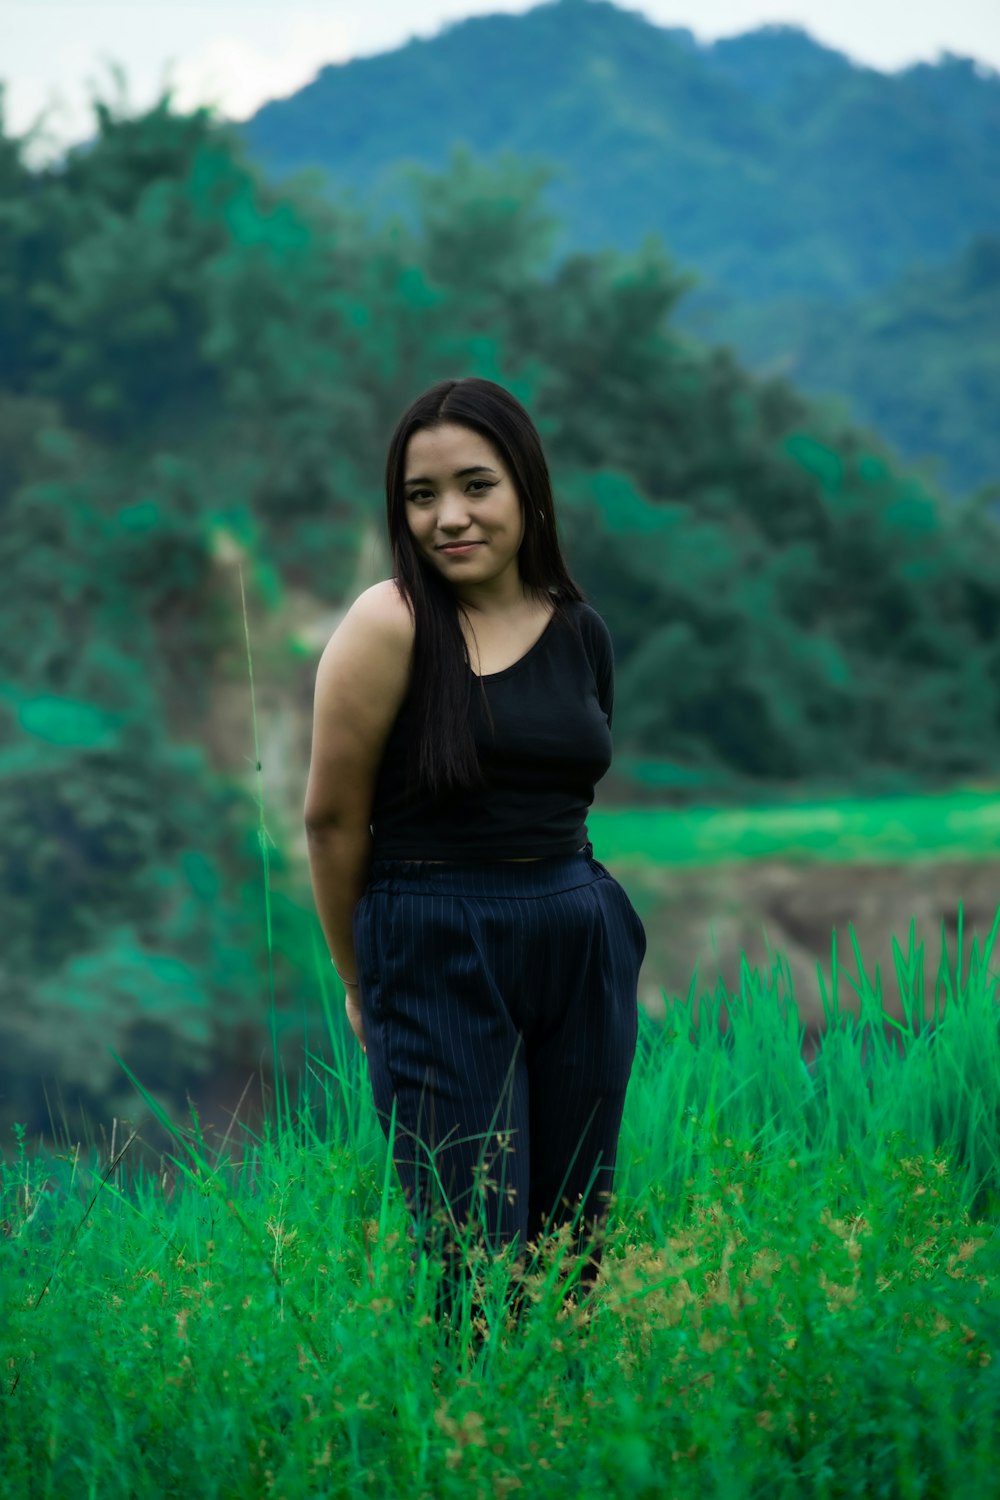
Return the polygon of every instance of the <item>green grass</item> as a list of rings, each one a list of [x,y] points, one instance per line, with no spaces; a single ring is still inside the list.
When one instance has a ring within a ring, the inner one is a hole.
[[[516,1327],[506,1315],[507,1267],[480,1264],[482,1312],[448,1335],[432,1318],[433,1268],[411,1265],[403,1214],[359,1054],[334,1016],[325,1056],[314,1056],[296,1106],[210,1150],[196,1119],[174,1127],[174,1150],[161,1169],[67,1151],[59,1157],[17,1146],[0,1178],[0,1490],[5,1498],[94,1496],[102,1500],[279,1496],[655,1496],[980,1497],[995,1494],[1000,1463],[1000,1042],[995,971],[990,968],[993,933],[986,950],[942,968],[947,1005],[936,1031],[904,1025],[901,1056],[886,1044],[874,996],[864,989],[859,1022],[835,1014],[813,1067],[803,1064],[785,968],[745,973],[725,1037],[705,1004],[693,1028],[690,1002],[673,1007],[662,1027],[644,1019],[621,1140],[617,1200],[601,1279],[588,1313],[560,1294],[558,1242],[529,1278],[528,1309]]]
[[[778,858],[800,862],[825,861],[875,863],[896,860],[996,859],[1000,843],[1000,794],[961,789],[943,795],[797,803],[747,809],[685,808],[601,809],[588,816],[588,831],[603,860],[653,863],[679,867]]]
[[[136,1116],[168,1127],[173,1148],[157,1163],[129,1135],[105,1153],[68,1145],[60,1154],[16,1140],[0,1162],[0,1493],[4,1500],[242,1500],[246,1497],[503,1497],[820,1497],[976,1500],[996,1493],[1000,1459],[1000,1042],[993,940],[964,961],[960,928],[955,969],[942,954],[939,1025],[922,1028],[923,1000],[912,993],[895,1053],[861,963],[860,1020],[839,1014],[835,948],[827,1033],[811,1067],[803,1062],[787,967],[762,975],[745,968],[739,994],[673,1004],[661,1026],[644,1017],[622,1133],[617,1193],[601,1278],[588,1308],[564,1294],[565,1242],[547,1244],[526,1279],[526,1312],[511,1320],[509,1265],[478,1260],[478,1309],[466,1302],[452,1331],[434,1319],[435,1268],[411,1261],[404,1211],[371,1102],[364,1062],[339,1015],[327,1013],[326,1047],[309,1057],[297,1100],[290,1079],[280,1077],[274,1109],[258,1132],[236,1128],[210,1147],[198,1119],[169,1122],[136,1079]],[[731,812],[595,812],[590,828],[602,859],[649,859],[677,865],[787,853],[805,859],[993,855],[998,837],[996,799],[964,793],[947,799]],[[259,831],[270,947],[268,841],[261,798]],[[917,987],[912,951],[896,961]]]

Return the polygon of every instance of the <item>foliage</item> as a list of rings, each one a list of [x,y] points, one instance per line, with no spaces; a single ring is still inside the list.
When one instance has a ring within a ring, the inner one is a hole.
[[[324,169],[337,194],[349,187],[377,212],[409,211],[406,162],[440,173],[455,143],[484,159],[506,151],[535,163],[563,232],[550,241],[549,258],[613,247],[633,252],[650,233],[663,240],[680,262],[697,268],[701,284],[678,312],[678,323],[706,341],[730,343],[756,370],[779,370],[804,389],[839,395],[856,415],[913,460],[929,455],[941,460],[946,484],[964,490],[1000,477],[997,424],[998,285],[966,286],[970,266],[984,258],[971,242],[996,230],[1000,208],[1000,76],[970,60],[951,56],[889,75],[858,65],[791,26],[770,26],[709,44],[602,1],[559,0],[522,14],[475,17],[393,51],[324,69],[312,85],[260,109],[243,131],[254,157],[277,179],[302,165]],[[478,253],[487,234],[494,249],[495,225],[479,222]],[[458,78],[475,88],[471,107]]]
[[[259,110],[243,131],[255,159],[277,177],[304,166],[325,168],[336,185],[399,207],[402,202],[401,158],[440,171],[457,142],[483,158],[504,150],[556,166],[548,201],[566,226],[562,249],[636,248],[650,231],[721,286],[753,300],[791,291],[845,295],[876,286],[914,262],[944,257],[996,222],[998,79],[969,60],[950,57],[889,76],[851,63],[794,28],[775,26],[705,45],[603,0],[558,0],[518,15],[475,16],[387,53],[323,69],[310,85]],[[458,79],[475,88],[475,107],[470,102]]]
[[[812,409],[783,382],[754,380],[725,352],[703,348],[673,326],[685,279],[653,238],[633,252],[574,253],[549,266],[553,229],[538,171],[508,158],[488,167],[459,152],[445,176],[413,175],[413,219],[374,224],[305,177],[278,189],[247,163],[237,135],[202,111],[178,115],[166,100],[134,120],[98,106],[98,139],[60,165],[32,172],[8,138],[0,151],[0,218],[9,247],[0,281],[0,327],[12,332],[0,392],[0,568],[0,811],[5,833],[0,919],[6,934],[0,1019],[5,1105],[38,1130],[46,1121],[34,1079],[48,1067],[89,1110],[107,1101],[108,1047],[157,1060],[155,1084],[174,1100],[217,1073],[247,1077],[265,1050],[264,1006],[279,1057],[293,1058],[321,1011],[314,966],[317,932],[304,877],[289,855],[307,766],[285,770],[293,791],[254,832],[246,766],[260,770],[255,699],[247,706],[244,754],[219,705],[243,681],[247,634],[272,696],[270,710],[308,715],[315,659],[278,636],[274,615],[293,596],[335,612],[351,592],[381,518],[381,459],[394,421],[415,392],[440,377],[474,372],[506,381],[536,413],[547,446],[572,567],[611,625],[618,656],[616,734],[620,753],[675,761],[717,796],[817,779],[932,784],[993,767],[1000,737],[1000,579],[994,566],[998,528],[981,503],[953,511],[870,440]],[[235,552],[245,570],[237,598],[225,558]]]
[[[839,394],[843,406],[894,443],[901,452],[939,474],[946,487],[964,492],[1000,476],[1000,430],[995,418],[1000,405],[1000,238],[980,234],[945,265],[911,268],[886,287],[853,301],[847,309],[816,300],[782,299],[753,307],[716,306],[711,315],[694,318],[703,334],[724,334],[758,367],[779,368],[802,389],[827,395]]]

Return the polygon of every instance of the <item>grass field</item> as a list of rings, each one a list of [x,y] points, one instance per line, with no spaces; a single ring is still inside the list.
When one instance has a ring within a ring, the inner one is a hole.
[[[1000,793],[962,789],[938,796],[900,797],[859,800],[784,803],[770,807],[723,809],[708,807],[592,810],[587,827],[600,858],[682,866],[781,858],[801,861],[871,862],[1000,858]]]
[[[421,1496],[782,1497],[992,1497],[1000,1490],[1000,1060],[994,932],[985,953],[958,954],[944,1015],[935,1031],[904,1027],[902,1057],[887,1046],[869,993],[858,1020],[834,1017],[813,1065],[803,1064],[784,972],[746,973],[724,1038],[703,1005],[695,1032],[682,1005],[659,1027],[644,1017],[621,1142],[617,1200],[600,1283],[588,1308],[558,1285],[571,1268],[559,1243],[548,1246],[527,1278],[528,1308],[517,1326],[508,1318],[509,1266],[480,1263],[482,1312],[447,1332],[432,1318],[433,1268],[412,1269],[404,1219],[358,1051],[349,1043],[332,995],[327,1051],[314,1057],[297,1105],[280,1096],[264,1129],[209,1148],[197,1120],[174,1124],[171,1160],[130,1169],[135,1146],[109,1160],[72,1147],[55,1156],[15,1145],[0,1178],[0,1491],[6,1500],[40,1496],[126,1500]]]

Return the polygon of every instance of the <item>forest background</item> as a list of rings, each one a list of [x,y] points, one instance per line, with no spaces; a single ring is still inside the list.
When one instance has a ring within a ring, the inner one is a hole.
[[[0,138],[0,548],[5,586],[0,602],[0,926],[0,1140],[20,1121],[34,1134],[137,1113],[114,1051],[172,1108],[192,1096],[225,1113],[276,1050],[293,1072],[322,1023],[321,938],[311,906],[301,824],[316,659],[345,605],[387,569],[381,484],[386,438],[413,394],[444,375],[475,373],[507,383],[534,413],[550,456],[564,541],[574,572],[611,626],[617,653],[616,765],[599,805],[720,809],[852,797],[931,797],[959,786],[995,787],[1000,723],[1000,597],[997,428],[1000,312],[999,78],[957,58],[890,76],[855,67],[796,33],[767,31],[706,48],[605,5],[561,1],[521,16],[470,21],[392,54],[324,71],[310,88],[265,110],[242,131],[163,103],[139,116],[101,102],[95,138],[56,167],[29,168],[21,139]],[[428,90],[488,54],[493,66],[462,118],[424,105]]]

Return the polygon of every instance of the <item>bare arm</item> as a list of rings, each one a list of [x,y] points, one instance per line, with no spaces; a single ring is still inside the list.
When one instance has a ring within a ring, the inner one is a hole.
[[[335,966],[348,981],[357,979],[352,931],[352,915],[367,878],[371,856],[370,817],[375,781],[386,740],[406,692],[412,654],[413,627],[408,608],[391,580],[366,590],[351,607],[324,650],[317,669],[314,706],[312,751],[304,811],[312,886],[318,914]]]

